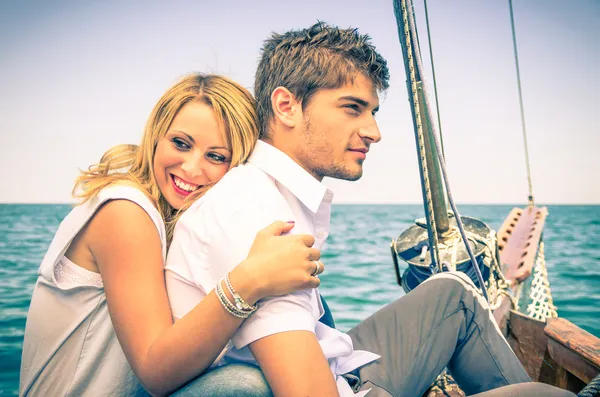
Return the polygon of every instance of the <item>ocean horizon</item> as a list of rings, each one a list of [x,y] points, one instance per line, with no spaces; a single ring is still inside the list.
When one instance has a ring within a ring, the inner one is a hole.
[[[423,215],[423,204],[364,204],[340,203],[333,206],[330,235],[322,252],[322,260],[327,266],[320,289],[332,310],[338,328],[346,331],[375,311],[405,294],[397,284],[389,246],[391,241]],[[14,396],[18,394],[19,372],[24,329],[29,304],[39,265],[58,226],[72,207],[71,203],[46,204],[32,203],[0,204],[0,318],[0,395]],[[549,213],[544,233],[546,259],[554,303],[558,309],[558,314],[596,336],[600,337],[600,237],[600,204],[547,205]],[[503,204],[458,204],[461,215],[477,218],[488,224],[493,230],[497,230],[513,207],[523,205]]]
[[[332,205],[337,206],[354,205],[358,206],[363,205],[369,205],[412,206],[422,206],[422,202],[385,202],[336,202]],[[502,206],[523,207],[524,203],[498,202],[461,202],[456,204],[459,209],[463,206]],[[590,207],[600,206],[600,202],[545,202],[543,203],[536,203],[536,206],[592,206]],[[0,205],[75,205],[77,201],[51,202],[11,202],[7,201],[5,202],[0,202]]]

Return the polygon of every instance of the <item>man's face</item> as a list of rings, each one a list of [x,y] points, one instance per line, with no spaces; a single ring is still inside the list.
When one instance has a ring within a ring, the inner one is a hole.
[[[354,81],[336,89],[321,89],[316,91],[303,111],[303,128],[298,129],[297,136],[299,143],[296,147],[294,155],[296,161],[319,181],[326,177],[348,180],[358,180],[362,175],[362,165],[366,158],[370,145],[380,141],[381,136],[374,116],[379,106],[378,94],[371,80],[360,73],[355,77]]]

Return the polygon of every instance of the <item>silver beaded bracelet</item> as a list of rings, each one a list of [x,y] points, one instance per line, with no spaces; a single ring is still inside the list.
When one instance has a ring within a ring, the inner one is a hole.
[[[255,310],[247,311],[249,310],[241,310],[236,307],[229,299],[226,295],[223,289],[222,285],[223,279],[218,282],[216,289],[216,293],[218,297],[220,302],[227,312],[236,317],[244,319],[248,318]]]
[[[228,272],[225,277],[226,286],[233,297],[235,302],[235,306],[240,310],[245,312],[246,311],[254,312],[258,309],[258,305],[249,305],[234,289],[232,285],[229,276]]]

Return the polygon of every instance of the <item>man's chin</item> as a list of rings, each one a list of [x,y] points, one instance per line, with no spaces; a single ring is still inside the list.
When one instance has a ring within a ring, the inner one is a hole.
[[[331,178],[344,180],[351,181],[356,181],[360,179],[362,177],[363,173],[362,167],[359,168],[361,169],[353,170],[338,170],[337,172],[333,172],[329,175],[326,175]]]
[[[362,172],[360,172],[360,173],[352,175],[347,178],[345,178],[345,180],[350,181],[355,181],[359,180],[362,176]]]

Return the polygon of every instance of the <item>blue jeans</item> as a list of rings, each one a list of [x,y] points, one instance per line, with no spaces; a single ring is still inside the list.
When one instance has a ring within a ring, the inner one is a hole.
[[[208,371],[201,376],[193,380],[172,394],[171,397],[273,397],[267,382],[259,368],[248,364],[237,363],[219,367]]]

